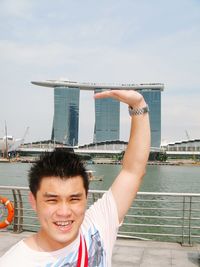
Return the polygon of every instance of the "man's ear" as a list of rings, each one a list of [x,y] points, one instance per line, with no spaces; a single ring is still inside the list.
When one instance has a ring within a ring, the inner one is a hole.
[[[28,196],[30,204],[34,211],[35,210],[36,212],[36,200],[34,196],[30,191]]]

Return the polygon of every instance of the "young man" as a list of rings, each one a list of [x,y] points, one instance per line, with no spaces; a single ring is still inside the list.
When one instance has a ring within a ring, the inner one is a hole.
[[[110,267],[111,263],[112,251],[116,237],[118,228],[134,199],[139,188],[143,176],[145,172],[146,163],[148,159],[150,143],[150,132],[148,112],[148,108],[142,96],[136,91],[111,90],[96,94],[95,99],[110,97],[128,104],[132,121],[131,128],[130,139],[124,157],[121,171],[116,178],[111,187],[99,200],[86,211],[88,187],[88,180],[85,168],[79,160],[76,155],[60,152],[55,152],[40,159],[31,169],[29,174],[30,198],[31,204],[33,208],[37,213],[41,226],[39,232],[26,239],[19,242],[6,253],[0,260],[0,266],[5,267],[17,266],[24,267],[49,266],[59,267],[69,266]]]

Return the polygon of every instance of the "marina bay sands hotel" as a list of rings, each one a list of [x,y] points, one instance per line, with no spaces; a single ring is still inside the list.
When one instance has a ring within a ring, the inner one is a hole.
[[[67,81],[48,80],[46,81],[32,81],[31,83],[36,85],[54,88],[54,113],[52,134],[51,139],[71,146],[78,145],[79,121],[79,112],[80,90],[92,90],[95,92],[101,92],[102,90],[115,89],[136,90],[140,92],[149,106],[150,112],[151,134],[151,147],[160,147],[161,137],[161,93],[164,89],[164,85],[160,83],[130,84],[114,84],[92,83],[86,83]],[[95,102],[95,121],[93,142],[111,141],[120,140],[120,104],[118,101],[111,99],[97,99]]]

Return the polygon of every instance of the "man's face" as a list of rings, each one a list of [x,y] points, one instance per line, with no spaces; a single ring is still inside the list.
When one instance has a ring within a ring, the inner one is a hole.
[[[83,221],[85,213],[87,203],[87,199],[85,190],[83,184],[83,179],[79,176],[63,180],[57,177],[47,177],[43,178],[39,189],[36,196],[36,200],[32,195],[32,206],[37,213],[41,226],[41,228],[37,236],[38,237],[38,241],[43,249],[53,251],[62,248],[68,245],[75,240],[78,235],[80,227]]]

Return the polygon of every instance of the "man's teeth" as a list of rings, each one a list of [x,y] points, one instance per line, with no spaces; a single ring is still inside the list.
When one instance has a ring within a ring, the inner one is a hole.
[[[68,221],[64,222],[56,222],[56,225],[61,226],[67,226],[71,224],[73,222],[71,221]]]

